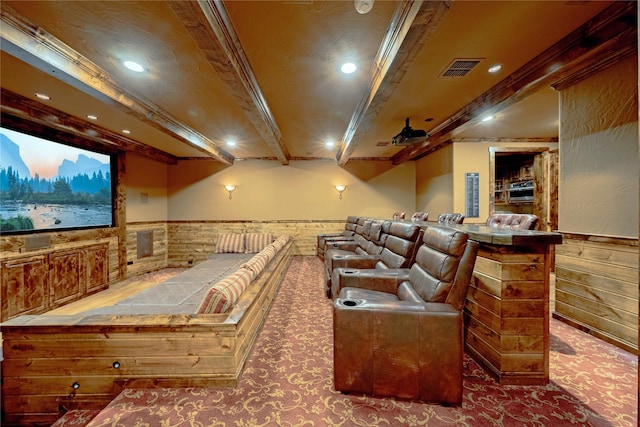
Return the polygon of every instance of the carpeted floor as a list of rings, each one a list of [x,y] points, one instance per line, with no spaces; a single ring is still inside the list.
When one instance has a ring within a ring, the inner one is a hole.
[[[331,302],[323,295],[321,262],[315,257],[295,257],[248,361],[241,381],[236,388],[210,389],[168,389],[124,390],[101,413],[76,411],[62,418],[55,426],[233,426],[576,426],[637,426],[637,357],[555,320],[551,320],[550,384],[543,386],[500,386],[466,355],[463,405],[455,408],[413,401],[386,399],[354,394],[344,395],[333,391],[332,365],[333,361]]]

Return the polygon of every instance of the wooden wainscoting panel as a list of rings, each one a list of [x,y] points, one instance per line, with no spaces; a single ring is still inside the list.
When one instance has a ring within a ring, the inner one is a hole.
[[[340,232],[344,229],[344,220],[323,220],[293,221],[276,220],[272,221],[171,221],[167,222],[168,244],[168,267],[183,267],[196,264],[206,260],[215,250],[219,234],[234,233],[271,233],[275,238],[284,234],[290,235],[295,242],[294,255],[316,255],[317,234]]]
[[[1,284],[1,307],[0,320],[5,320],[20,315],[42,312],[46,310],[48,304],[49,278],[49,263],[47,255],[38,255],[2,261]]]
[[[20,253],[4,254],[6,258],[2,258],[1,286],[2,308],[0,315],[0,321],[5,321],[18,315],[39,314],[80,299],[88,294],[107,287],[109,270],[108,252],[109,244],[105,242],[84,244],[66,245],[60,248],[54,247],[41,250],[36,254],[25,255]]]
[[[153,271],[159,270],[167,267],[168,263],[168,249],[169,245],[168,236],[167,223],[163,221],[158,222],[144,222],[128,223],[126,229],[126,247],[127,257],[126,276],[127,278]],[[151,232],[153,239],[152,245],[153,251],[153,255],[138,259],[137,236],[138,232]]]
[[[86,287],[86,268],[82,250],[55,251],[49,255],[50,274],[49,309],[53,308],[78,299],[82,296]]]
[[[587,331],[600,338],[631,352],[638,352],[638,239],[632,239],[574,234],[564,234],[563,244],[556,249],[556,304],[554,316]]]
[[[85,261],[87,278],[85,290],[85,295],[91,294],[107,288],[109,284],[109,271],[108,264],[109,260],[108,251],[108,245],[102,245],[98,246],[93,246],[86,249],[86,259]]]

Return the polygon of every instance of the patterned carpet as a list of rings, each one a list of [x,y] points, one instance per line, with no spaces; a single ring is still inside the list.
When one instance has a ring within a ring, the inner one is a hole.
[[[60,419],[54,426],[225,426],[530,426],[637,426],[637,357],[555,320],[551,320],[550,384],[543,386],[500,386],[471,359],[465,356],[463,404],[459,407],[445,407],[413,401],[385,399],[355,394],[345,395],[335,392],[332,386],[332,329],[331,302],[324,297],[322,282],[322,263],[315,257],[295,257],[246,366],[238,387],[218,389],[166,389],[124,390],[101,413],[75,411]]]

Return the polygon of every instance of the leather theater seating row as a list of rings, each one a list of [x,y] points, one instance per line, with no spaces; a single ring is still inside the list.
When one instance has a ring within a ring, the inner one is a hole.
[[[349,217],[343,233],[334,239],[325,235],[322,242],[325,248],[317,253],[325,259],[325,290],[328,297],[333,298],[334,357],[334,387],[338,391],[413,399],[457,406],[462,402],[464,338],[463,311],[478,251],[478,243],[470,240],[466,232],[447,226],[462,223],[464,216],[460,214],[441,214],[438,223],[428,223],[412,217],[411,221],[396,221]],[[485,224],[490,227],[521,229],[533,229],[537,221],[536,215],[516,214],[497,214],[489,217]]]

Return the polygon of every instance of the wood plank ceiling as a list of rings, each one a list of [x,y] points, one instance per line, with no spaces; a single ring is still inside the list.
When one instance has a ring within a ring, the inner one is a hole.
[[[1,47],[2,124],[73,140],[80,135],[85,143],[108,150],[123,149],[170,163],[182,158],[214,160],[228,165],[239,159],[274,159],[285,165],[297,159],[329,159],[341,165],[360,159],[390,161],[396,164],[421,157],[455,140],[555,140],[558,134],[557,89],[637,51],[636,2],[578,1],[376,1],[370,13],[358,14],[352,1],[125,1],[59,2],[3,0],[2,4]],[[428,141],[414,146],[394,146],[390,141],[409,117],[413,128],[429,131]],[[464,77],[443,77],[443,71],[456,59],[478,62]],[[145,73],[135,74],[121,66],[129,58],[144,66]],[[339,72],[340,65],[349,60],[359,67],[350,75]],[[486,113],[497,117],[489,126],[478,121]],[[494,63],[503,65],[497,74],[486,72]],[[50,101],[36,100],[35,93],[48,93]],[[88,114],[99,116],[96,122],[85,119]]]

